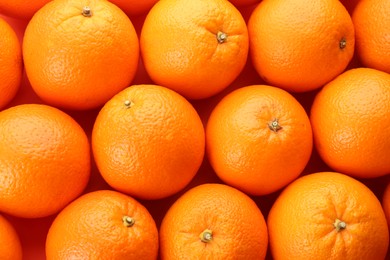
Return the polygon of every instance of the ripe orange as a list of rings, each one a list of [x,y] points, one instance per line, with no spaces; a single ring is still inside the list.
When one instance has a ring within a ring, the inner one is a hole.
[[[172,89],[189,99],[202,99],[218,93],[228,86],[241,72],[246,62],[248,53],[248,35],[245,21],[239,11],[229,2],[225,0],[183,0],[179,1],[173,0],[164,0],[156,3],[146,17],[141,33],[140,40],[141,52],[146,70],[155,83]]]
[[[155,223],[152,217],[146,208],[137,201],[130,197],[115,191],[103,190],[88,193],[80,197],[67,206],[55,219],[48,232],[46,242],[46,256],[48,260],[75,259],[110,259],[114,260],[131,259],[156,259],[158,252],[158,231]]]
[[[389,227],[390,229],[390,183],[389,181],[385,187],[385,188],[384,192],[382,196],[382,205],[386,218]]]
[[[24,104],[9,108],[0,112],[0,191],[0,210],[9,214],[20,217],[31,218],[43,217],[56,213],[72,200],[79,196],[86,186],[90,175],[90,150],[88,138],[83,130],[72,117],[57,109],[46,105],[30,104]]]
[[[389,241],[389,234],[385,216],[379,200],[371,190],[360,182],[343,174],[332,172],[321,172],[304,176],[296,180],[285,189],[276,200],[269,213],[267,221],[268,226],[271,252],[274,259],[385,259]]]
[[[390,74],[390,39],[389,35],[390,19],[389,13],[390,9],[390,1],[386,0],[360,0],[354,10],[352,16],[356,34],[356,48],[358,56],[364,66],[384,71]]]
[[[1,48],[0,67],[0,109],[1,109],[11,101],[15,96],[21,84],[22,72],[22,53],[20,44],[17,35],[13,29],[4,19],[0,18],[0,44]]]
[[[253,12],[248,23],[248,28],[250,40],[250,51],[254,67],[265,81],[272,85],[277,86],[289,91],[302,92],[309,91],[320,87],[344,71],[353,55],[354,49],[354,28],[351,18],[343,5],[337,0],[267,0],[260,3]]]
[[[92,131],[92,147],[95,160],[100,173],[110,186],[117,190],[139,198],[148,199],[158,199],[172,195],[182,189],[190,182],[197,172],[202,162],[204,156],[205,136],[202,122],[193,106],[184,98],[175,92],[167,88],[155,85],[134,85],[122,91],[115,96],[102,108],[97,117]]]
[[[101,106],[115,94],[129,85],[134,77],[138,65],[139,55],[139,47],[138,38],[132,23],[123,11],[113,4],[104,0],[57,0],[49,3],[36,13],[27,26],[23,42],[23,52],[27,76],[34,90],[43,101],[51,105],[69,109],[89,109]]]
[[[206,127],[206,148],[209,161],[218,176],[226,183],[252,195],[262,195],[271,193],[283,187],[299,176],[307,164],[312,152],[312,132],[309,119],[304,109],[294,97],[284,90],[274,87],[263,85],[253,85],[235,90],[223,98],[212,111]]]
[[[111,0],[109,1],[115,4],[119,7],[129,16],[135,16],[145,14],[149,11],[158,0],[141,0],[143,1],[135,0]]]
[[[229,186],[221,184],[202,184],[191,189],[181,196],[169,209],[163,219],[160,230],[160,254],[162,259],[264,259],[266,254],[268,243],[268,237],[266,224],[262,213],[252,199],[245,194]]]
[[[311,122],[313,130],[315,146],[324,162],[337,171],[356,177],[369,178],[382,176],[390,173],[390,161],[388,157],[390,153],[390,132],[386,130],[390,127],[390,74],[369,68],[358,68],[347,71],[326,85],[315,97],[311,110]]]
[[[21,243],[18,235],[16,231],[12,225],[7,219],[0,215],[0,259],[5,260],[22,260],[22,255],[23,255]]]
[[[41,8],[47,3],[51,1],[49,0],[35,0],[31,1],[19,0],[0,0],[0,13],[4,14],[8,16],[13,17],[20,19],[28,20]]]

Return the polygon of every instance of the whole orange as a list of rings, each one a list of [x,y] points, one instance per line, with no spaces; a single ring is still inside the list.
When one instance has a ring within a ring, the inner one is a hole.
[[[193,106],[183,97],[170,89],[156,85],[133,85],[119,93],[106,103],[97,116],[92,133],[92,147],[95,160],[100,173],[110,186],[117,190],[139,198],[148,199],[158,199],[172,195],[185,187],[193,178],[197,172],[203,160],[205,147],[205,136],[202,122]]]
[[[1,48],[0,67],[0,94],[0,109],[7,105],[15,96],[20,87],[21,83],[22,73],[22,53],[20,44],[17,35],[13,29],[4,19],[0,18],[0,44]]]
[[[22,255],[23,255],[21,243],[19,236],[13,226],[4,216],[0,215],[0,259],[5,260],[22,260]]]
[[[90,148],[88,139],[84,131],[74,119],[60,110],[46,105],[30,104],[23,104],[1,111],[0,116],[0,191],[0,211],[20,217],[31,218],[44,217],[58,212],[71,201],[81,194],[88,182],[90,174]]]
[[[250,40],[250,51],[253,64],[260,76],[269,84],[294,92],[303,92],[317,89],[344,71],[353,55],[354,49],[354,27],[350,16],[348,12],[339,0],[268,0],[260,2],[253,12],[248,23],[248,28]]]
[[[146,70],[155,83],[172,89],[189,99],[200,99],[212,96],[226,88],[241,72],[246,62],[248,53],[248,35],[245,21],[239,11],[229,2],[225,0],[180,0],[164,0],[156,3],[147,15],[142,28],[140,39],[141,53]]]
[[[390,173],[390,161],[387,157],[390,153],[390,133],[386,130],[390,125],[390,74],[369,68],[358,68],[347,71],[326,85],[315,97],[311,110],[311,122],[313,130],[315,146],[323,161],[335,170],[355,177],[370,178],[382,176]]]
[[[133,259],[148,259],[152,260],[157,258],[158,250],[158,231],[155,223],[152,217],[146,208],[137,201],[130,197],[115,191],[103,190],[99,190],[81,196],[71,203],[62,211],[58,215],[53,222],[48,232],[46,242],[46,256],[48,260],[75,259],[108,259],[112,260]]]
[[[158,0],[141,0],[143,1],[135,0],[111,0],[109,1],[115,4],[119,7],[129,16],[136,16],[145,14],[152,8],[154,4],[158,2]]]
[[[261,195],[268,194],[280,189],[299,176],[308,162],[312,151],[312,132],[309,119],[302,105],[290,94],[282,89],[265,85],[252,85],[235,90],[223,98],[212,111],[206,126],[206,147],[208,160],[218,176],[226,183],[252,195]]]
[[[390,1],[384,0],[359,0],[352,14],[352,17],[355,28],[356,36],[356,49],[358,57],[364,66],[384,71],[390,74],[390,55],[389,51],[390,47],[390,39],[389,35],[390,19],[389,13],[390,9]]]
[[[385,259],[389,243],[389,234],[385,216],[379,200],[369,188],[354,178],[336,172],[320,172],[301,177],[288,186],[278,197],[270,210],[267,221],[268,226],[271,252],[274,259]]]
[[[13,1],[5,0],[0,0],[0,13],[7,15],[7,16],[14,17],[19,19],[28,20],[41,8],[47,3],[51,1],[49,0],[35,0],[31,1],[17,0],[11,0]]]
[[[265,259],[268,243],[268,236],[266,224],[262,213],[253,200],[245,194],[236,189],[226,185],[220,184],[202,184],[191,189],[181,196],[169,209],[163,219],[160,229],[160,251],[161,259]]]
[[[23,43],[23,53],[26,71],[27,75],[32,87],[37,94],[45,103],[62,108],[81,110],[95,108],[101,106],[119,91],[129,86],[135,75],[137,69],[139,57],[139,46],[137,34],[131,22],[124,12],[115,5],[105,0],[59,0],[49,2],[35,14],[28,24],[25,33]]]

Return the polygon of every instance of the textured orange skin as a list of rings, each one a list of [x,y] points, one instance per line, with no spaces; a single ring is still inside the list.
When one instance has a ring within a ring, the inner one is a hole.
[[[22,260],[22,254],[23,256],[21,243],[19,237],[11,223],[6,219],[2,216],[0,214],[0,259],[5,260]]]
[[[309,119],[304,109],[293,96],[281,89],[264,85],[253,85],[235,90],[223,98],[212,111],[206,127],[206,143],[207,155],[211,165],[219,177],[226,183],[252,195],[262,195],[271,193],[283,187],[299,176],[308,162],[313,148],[312,133]],[[276,118],[283,129],[276,132],[272,131],[267,125]]]
[[[129,86],[135,75],[139,58],[139,46],[137,34],[129,18],[116,5],[104,0],[61,0],[50,2],[37,12],[27,26],[23,42],[23,52],[26,71],[29,80],[36,94],[47,103],[58,107],[78,110],[95,108],[101,106],[119,91]],[[85,6],[90,6],[92,17],[84,17],[81,12]]]
[[[267,0],[260,3],[253,12],[248,23],[248,28],[250,40],[250,51],[253,65],[261,77],[270,84],[292,92],[304,92],[317,89],[344,71],[353,55],[354,49],[354,30],[352,21],[345,7],[337,0],[297,0],[293,1],[275,0]],[[342,38],[346,38],[346,45],[344,49],[340,49],[339,45]]]
[[[268,243],[268,236],[266,224],[262,213],[252,199],[245,194],[229,186],[221,184],[202,184],[191,189],[181,196],[170,208],[164,217],[160,229],[160,259],[265,259]],[[213,240],[207,244],[201,241],[199,236],[206,228],[213,232]]]
[[[270,210],[267,221],[268,226],[271,252],[274,259],[385,259],[389,241],[389,234],[385,216],[379,200],[370,189],[358,181],[343,174],[332,172],[323,172],[307,175],[298,179],[288,186],[279,196]],[[346,222],[346,228],[337,232],[334,226],[336,219]]]
[[[205,135],[202,123],[196,111],[188,101],[175,92],[167,88],[155,85],[134,85],[120,92],[103,107],[96,118],[92,134],[92,146],[94,157],[100,172],[109,185],[122,192],[144,199],[157,199],[169,196],[181,190],[190,182],[197,172],[203,160],[205,147]],[[129,109],[125,104],[126,99],[133,103]]]
[[[390,134],[389,130],[390,122],[390,74],[369,68],[358,68],[347,71],[328,84],[317,94],[312,105],[310,118],[313,130],[315,146],[324,162],[336,171],[356,177],[371,178],[382,176],[390,173]]]
[[[20,217],[31,218],[44,217],[56,213],[81,194],[88,182],[90,174],[90,148],[88,139],[84,131],[73,118],[58,109],[44,105],[32,104],[24,104],[7,109],[0,112],[0,191],[0,211]]]
[[[109,1],[115,4],[119,7],[129,16],[135,16],[145,14],[152,8],[154,4],[158,2],[159,0],[111,0]]]
[[[245,21],[240,13],[232,4],[225,0],[184,0],[180,1],[172,0],[158,1],[147,15],[141,33],[140,40],[141,52],[146,70],[155,83],[172,89],[189,99],[201,99],[217,94],[228,86],[241,72],[246,62],[248,53],[248,36]],[[217,36],[218,31],[226,33],[228,39],[223,43],[218,43]]]
[[[384,71],[390,74],[390,39],[389,35],[390,19],[390,1],[386,0],[360,0],[353,11],[352,17],[356,33],[356,49],[358,57],[364,66]]]
[[[103,259],[117,260],[130,259],[148,259],[152,260],[157,259],[158,249],[158,231],[155,223],[152,217],[145,207],[137,201],[130,197],[115,191],[104,190],[100,190],[83,195],[70,204],[56,217],[49,230],[46,241],[46,256],[48,260],[75,259]],[[129,216],[135,220],[134,226],[129,227],[125,226],[122,217]]]
[[[390,228],[390,182],[388,182],[388,183],[385,187],[384,194],[383,192],[382,199],[382,207],[384,211],[389,228]]]
[[[20,19],[28,20],[41,8],[47,3],[51,0],[34,0],[30,1],[22,0],[0,0],[0,13],[4,14],[8,16],[13,17]]]
[[[1,48],[0,63],[0,109],[1,109],[11,101],[15,96],[20,87],[21,83],[22,73],[22,53],[20,44],[17,36],[14,30],[4,19],[0,18],[0,44]]]

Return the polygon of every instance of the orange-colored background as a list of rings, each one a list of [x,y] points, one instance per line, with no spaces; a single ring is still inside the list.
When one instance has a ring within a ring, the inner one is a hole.
[[[38,219],[27,219],[17,218],[6,215],[16,229],[20,237],[23,247],[24,259],[28,260],[32,259],[36,260],[45,259],[45,243],[46,235],[51,223],[55,216]],[[158,226],[160,225],[162,218],[169,207],[184,191],[199,184],[210,182],[221,182],[216,175],[205,157],[205,159],[198,173],[186,189],[173,196],[164,199],[152,201],[139,201],[145,205],[153,216]],[[237,88],[248,85],[257,84],[264,84],[252,66],[249,58],[247,64],[237,79],[223,92],[209,99],[194,101],[192,103],[199,113],[205,124],[211,110],[220,99],[227,93]],[[34,93],[25,74],[24,74],[21,88],[14,100],[8,106],[12,106],[24,103],[43,103]],[[90,136],[95,118],[99,109],[94,110],[80,112],[70,111],[66,111],[75,118]],[[388,182],[390,177],[387,176],[369,180],[360,180],[374,191],[377,196],[381,200],[384,188]],[[314,150],[312,156],[307,166],[302,174],[331,170],[323,162]],[[101,177],[94,164],[90,182],[85,192],[101,189],[111,189]],[[266,217],[268,212],[279,192],[274,193],[266,196],[256,197],[252,197]],[[6,17],[0,16],[10,23],[17,33],[21,42],[22,42],[24,30],[28,22]],[[307,93],[293,94],[301,103],[305,108],[308,113],[316,91]],[[138,72],[132,84],[139,84],[152,83],[145,70],[140,60]],[[144,16],[132,18],[132,21],[138,33],[141,31]],[[247,20],[254,6],[240,9]],[[350,63],[350,68],[359,66],[359,62],[355,59]]]

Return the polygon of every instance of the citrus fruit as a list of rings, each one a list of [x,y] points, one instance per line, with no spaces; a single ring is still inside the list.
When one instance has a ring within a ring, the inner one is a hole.
[[[211,113],[206,128],[206,150],[209,161],[218,176],[226,183],[252,195],[263,195],[271,193],[283,187],[300,175],[308,162],[312,151],[312,132],[309,119],[304,109],[293,96],[284,90],[275,87],[264,85],[252,85],[237,89],[224,97],[216,106]]]
[[[311,117],[315,147],[324,162],[336,171],[356,177],[367,178],[379,177],[390,173],[390,162],[387,157],[390,152],[390,135],[387,130],[390,124],[390,74],[378,70],[367,68],[356,68],[345,72],[329,83],[316,95],[311,110]]]
[[[152,217],[146,208],[137,201],[130,197],[115,191],[105,190],[100,190],[85,194],[78,198],[70,204],[62,211],[58,215],[53,222],[48,232],[46,242],[46,256],[48,260],[75,259],[110,259],[114,260],[131,259],[156,259],[158,252],[158,233],[156,225]]]
[[[268,226],[271,252],[274,259],[385,259],[389,241],[389,234],[385,216],[379,200],[369,188],[353,178],[343,174],[332,172],[320,172],[301,177],[288,186],[278,197],[270,210],[267,221]]]
[[[15,96],[20,87],[21,83],[22,75],[22,53],[20,44],[17,35],[13,29],[4,19],[0,18],[0,45],[2,50],[0,60],[0,94],[0,109],[4,108]]]
[[[389,227],[390,229],[390,182],[388,182],[385,187],[382,197],[382,205],[386,218]]]
[[[245,194],[234,188],[223,184],[202,184],[191,189],[182,195],[169,209],[163,219],[160,230],[160,254],[162,259],[264,259],[266,254],[268,244],[267,227],[262,213],[252,199]]]
[[[22,255],[23,255],[21,243],[18,235],[14,227],[13,226],[4,216],[0,215],[0,259],[5,260],[22,260]]]
[[[148,199],[158,199],[172,195],[182,189],[190,182],[197,172],[204,158],[205,137],[203,125],[195,109],[185,98],[170,89],[156,85],[133,85],[117,94],[103,106],[96,119],[92,134],[92,147],[95,160],[100,173],[110,186],[117,190],[139,198]]]
[[[390,74],[390,54],[388,50],[390,49],[390,40],[388,28],[390,27],[390,18],[389,14],[390,6],[390,2],[386,0],[360,0],[353,11],[352,16],[356,34],[356,49],[358,57],[364,66],[384,71]]]
[[[239,11],[229,2],[225,0],[200,0],[196,1],[188,0],[164,0],[156,3],[149,12],[143,25],[140,37],[141,53],[146,70],[155,83],[169,88],[190,99],[202,99],[216,94],[228,86],[241,72],[246,62],[248,53],[248,37],[246,23]]]
[[[30,104],[23,104],[6,109],[0,112],[0,191],[0,210],[14,216],[29,218],[43,217],[56,213],[81,194],[88,182],[90,174],[90,149],[88,139],[84,131],[74,119],[60,110],[46,105]]]
[[[248,29],[250,40],[250,51],[253,64],[258,73],[268,84],[279,87],[292,92],[304,92],[317,89],[344,71],[353,55],[354,49],[354,27],[350,15],[343,5],[337,0],[320,0],[316,1],[306,0],[268,0],[260,2],[253,12],[248,23]]]
[[[8,0],[0,0],[0,13],[4,14],[8,16],[17,18],[19,19],[28,20],[41,8],[47,3],[51,0],[35,0],[31,1],[15,0],[10,1]]]
[[[124,12],[115,5],[105,0],[58,0],[49,2],[35,14],[28,24],[25,33],[23,43],[23,53],[26,71],[27,75],[32,87],[39,97],[46,103],[58,107],[77,110],[91,109],[101,106],[119,91],[129,86],[136,73],[139,57],[139,46],[137,34],[131,22]]]

